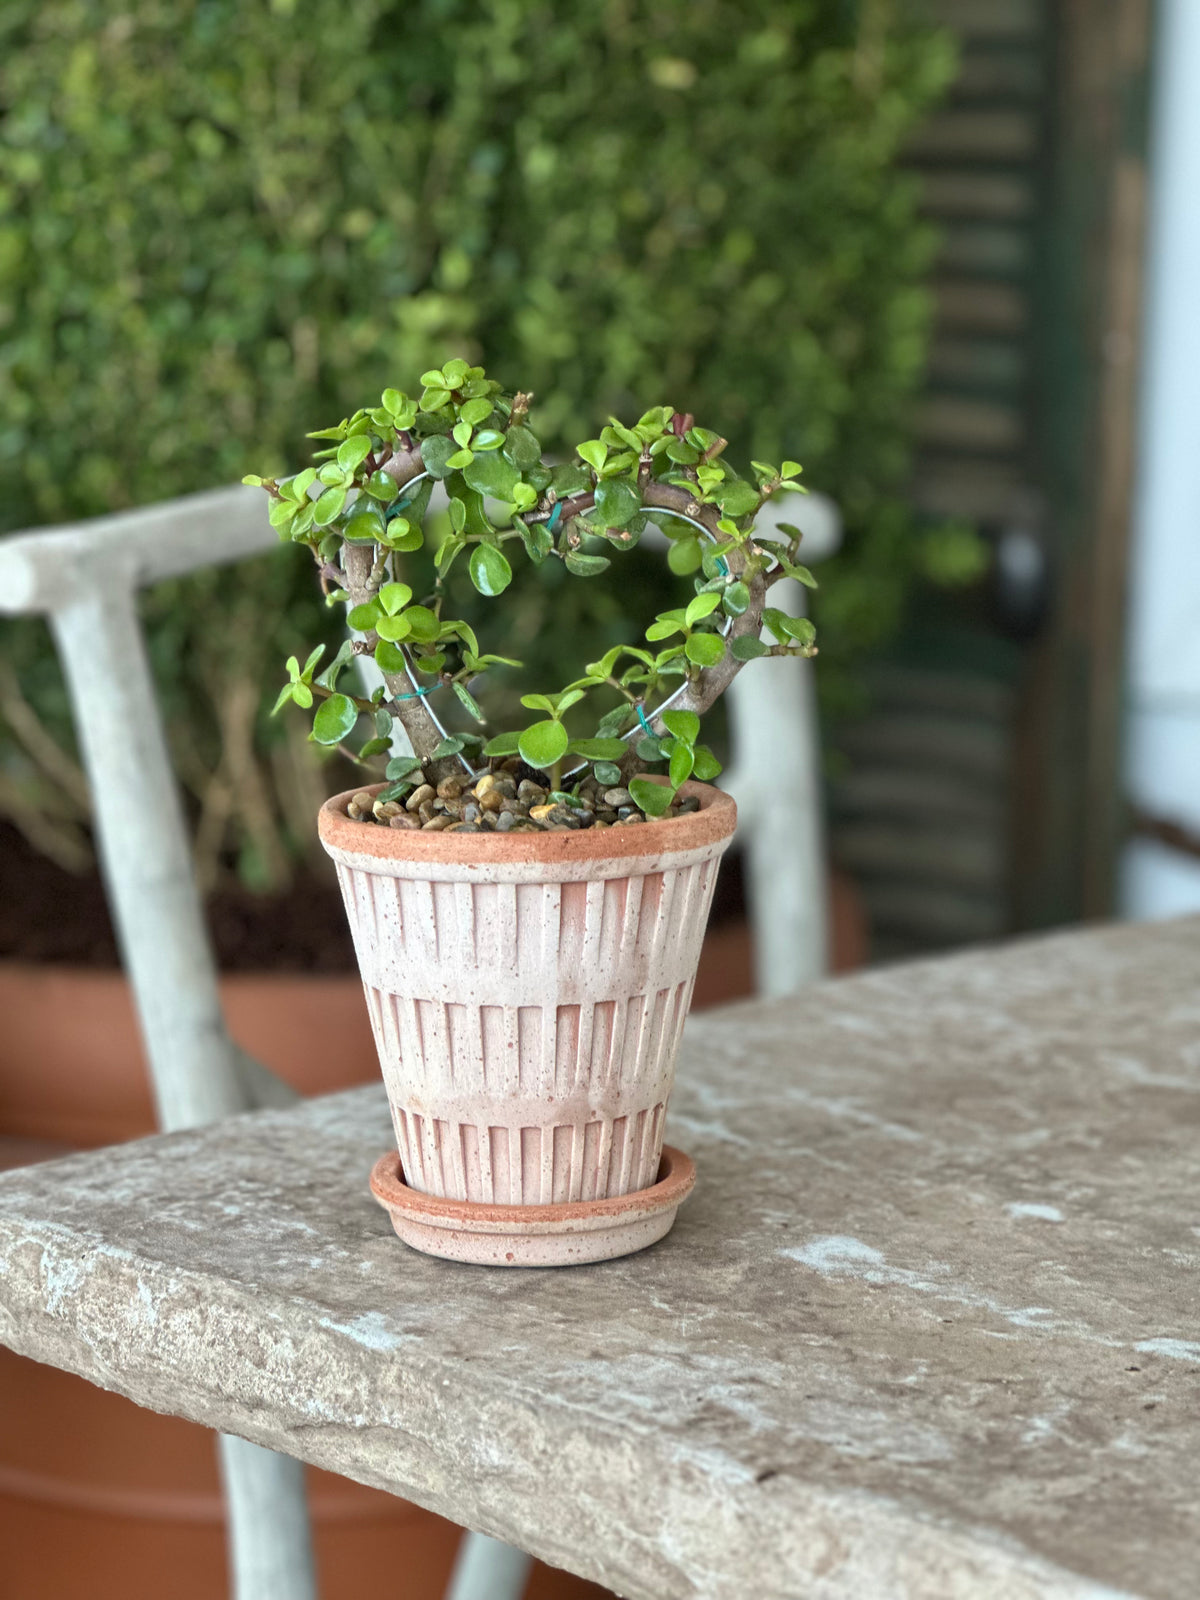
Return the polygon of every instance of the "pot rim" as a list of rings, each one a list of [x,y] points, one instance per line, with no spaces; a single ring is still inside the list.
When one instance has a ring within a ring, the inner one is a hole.
[[[682,795],[700,799],[699,811],[631,826],[556,832],[488,833],[457,833],[390,828],[349,819],[346,808],[356,793],[378,794],[387,784],[362,785],[333,796],[322,805],[318,817],[318,831],[325,849],[360,857],[476,867],[631,860],[690,851],[727,840],[736,830],[737,808],[732,796],[710,785],[690,780],[681,787]]]

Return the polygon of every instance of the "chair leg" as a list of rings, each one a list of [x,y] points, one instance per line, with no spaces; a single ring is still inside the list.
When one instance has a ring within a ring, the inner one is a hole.
[[[219,1458],[228,1511],[228,1547],[232,1600],[316,1600],[316,1576],[305,1500],[302,1463],[236,1437],[222,1436],[219,1441]]]
[[[489,1536],[467,1531],[462,1538],[445,1600],[522,1600],[532,1565],[532,1557]]]
[[[160,721],[129,574],[96,566],[90,591],[52,617],[90,780],[105,879],[135,995],[161,1123],[166,1130],[197,1126],[248,1108],[255,1100],[291,1094],[245,1061],[225,1030],[211,949],[208,943],[180,806]],[[301,1465],[240,1439],[221,1438],[220,1455],[229,1508],[230,1554],[235,1600],[312,1600],[316,1592]]]

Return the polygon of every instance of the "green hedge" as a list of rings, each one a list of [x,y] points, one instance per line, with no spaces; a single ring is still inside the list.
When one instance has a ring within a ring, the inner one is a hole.
[[[843,505],[850,542],[821,613],[823,643],[838,656],[880,634],[901,603],[912,542],[902,497],[912,397],[921,372],[928,309],[921,282],[930,244],[894,159],[902,139],[944,85],[952,64],[945,38],[895,19],[889,0],[414,0],[402,7],[375,0],[146,0],[122,9],[98,0],[9,0],[0,18],[0,528],[150,501],[301,459],[304,431],[456,353],[480,360],[501,380],[534,388],[543,437],[589,436],[606,414],[667,399],[727,431],[740,455],[803,460],[809,480]]]

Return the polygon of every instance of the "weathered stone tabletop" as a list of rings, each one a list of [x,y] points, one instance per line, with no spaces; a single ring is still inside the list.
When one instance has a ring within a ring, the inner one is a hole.
[[[816,1597],[820,1600],[1010,1600],[1123,1593],[1177,1600],[1200,1590],[1200,921],[1071,935],[823,984],[795,1001],[747,1004],[691,1020],[669,1138],[696,1155],[701,1181],[667,1241],[625,1261],[548,1273],[471,1269],[420,1257],[401,1246],[366,1190],[367,1168],[391,1137],[382,1095],[371,1089],[7,1174],[0,1179],[0,1340],[150,1405],[244,1435],[410,1498],[640,1599]]]

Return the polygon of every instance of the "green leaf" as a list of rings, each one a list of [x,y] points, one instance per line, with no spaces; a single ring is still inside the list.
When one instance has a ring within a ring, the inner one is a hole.
[[[589,440],[577,446],[577,453],[597,474],[603,469],[608,453],[607,447],[599,440]]]
[[[553,547],[553,537],[547,529],[544,523],[532,523],[528,524],[518,521],[517,526],[527,553],[534,564],[538,566],[542,564]]]
[[[684,710],[669,710],[662,713],[661,720],[664,726],[679,740],[690,746],[694,744],[700,729],[700,719],[696,713]]]
[[[285,704],[293,701],[296,685],[290,682],[282,687],[269,715],[273,716],[277,714]]]
[[[570,752],[591,761],[614,762],[618,761],[626,754],[627,746],[623,740],[596,738],[594,739],[572,739],[569,746]]]
[[[397,495],[397,487],[394,480],[384,471],[380,469],[371,474],[364,485],[365,492],[375,499],[385,503],[390,503]]]
[[[368,632],[375,627],[381,616],[381,609],[377,601],[373,600],[351,608],[347,615],[347,622],[349,626],[363,632]]]
[[[673,796],[672,789],[666,785],[655,783],[644,777],[633,778],[628,786],[631,798],[647,815],[660,816],[669,809]]]
[[[757,636],[752,634],[737,636],[732,642],[730,647],[732,655],[739,661],[746,662],[769,654],[769,646]]]
[[[389,641],[379,641],[374,652],[374,659],[382,672],[393,675],[405,673],[407,665],[404,655],[397,645]]]
[[[546,720],[535,723],[521,732],[518,742],[519,753],[529,766],[541,769],[551,768],[564,757],[569,745],[569,738],[566,728],[558,721]]]
[[[718,776],[722,769],[722,765],[707,746],[696,746],[694,752],[694,761],[692,776],[699,781],[707,782]]]
[[[474,436],[472,442],[472,447],[475,452],[499,450],[503,445],[505,440],[505,435],[495,429],[480,429]]]
[[[478,398],[466,401],[460,408],[459,413],[462,422],[472,428],[488,419],[492,415],[493,405],[490,399]]]
[[[508,587],[512,577],[511,566],[501,550],[487,543],[481,543],[474,546],[469,561],[469,571],[472,582],[477,590],[486,596],[494,597],[500,594]]]
[[[460,449],[450,456],[446,464],[447,468],[451,471],[460,470],[466,467],[475,459],[472,450]]]
[[[316,679],[317,683],[332,690],[336,687],[337,679],[342,669],[353,659],[354,651],[353,641],[344,639],[335,657]]]
[[[411,600],[413,592],[410,586],[401,582],[389,582],[381,587],[378,594],[379,601],[389,616],[394,615],[398,612]]]
[[[703,668],[715,666],[723,658],[725,651],[725,643],[721,637],[707,633],[699,633],[691,636],[686,642],[684,649],[689,661]]]
[[[619,766],[605,761],[597,761],[594,766],[593,773],[597,781],[602,784],[611,787],[619,784],[622,774]]]
[[[514,732],[497,735],[486,743],[482,752],[489,757],[504,757],[517,754],[520,734]]]
[[[360,760],[364,760],[384,752],[390,748],[390,738],[378,735],[369,739],[359,748],[358,755]]]
[[[335,694],[322,703],[314,717],[312,737],[315,742],[328,746],[338,745],[350,732],[358,719],[358,711],[351,699],[341,694]]]
[[[372,442],[370,437],[364,434],[358,434],[345,440],[337,449],[336,458],[338,464],[344,471],[353,472],[372,451]]]
[[[466,378],[470,370],[469,364],[460,358],[455,358],[445,363],[442,369],[442,376],[448,388],[457,389]]]
[[[783,478],[790,479],[797,477],[802,473],[803,469],[800,463],[790,460],[783,460],[781,467],[781,473]]]
[[[424,543],[424,532],[419,524],[411,524],[405,517],[395,517],[388,522],[385,542],[389,548],[402,553],[410,553],[421,548]]]
[[[688,605],[685,612],[685,625],[690,628],[709,615],[719,607],[721,600],[719,593],[710,591],[698,594]]]
[[[383,516],[373,505],[359,511],[357,501],[355,511],[350,517],[344,530],[344,536],[347,541],[360,543],[381,541],[385,537],[386,525]],[[329,494],[342,491],[329,490]]]
[[[296,516],[298,508],[295,502],[288,499],[272,499],[268,509],[268,518],[270,525],[278,529],[284,529],[288,527]]]
[[[468,486],[479,493],[504,502],[511,502],[515,487],[520,480],[519,471],[502,455],[495,452],[488,452],[474,457],[469,464],[464,464],[463,476]]]
[[[409,613],[392,616],[381,616],[375,624],[377,635],[385,641],[398,642],[409,637],[412,630],[411,617]]]
[[[437,761],[461,753],[464,748],[464,742],[461,737],[449,736],[441,739],[429,757],[430,761]]]
[[[597,575],[607,569],[612,564],[608,558],[571,551],[564,557],[564,563],[568,571],[576,575],[586,577]]]
[[[426,438],[421,445],[421,458],[425,468],[434,478],[443,479],[450,473],[449,460],[459,452],[455,443],[448,435],[436,434]]]
[[[389,387],[383,391],[381,402],[384,409],[393,415],[400,413],[405,408],[406,398],[402,392],[394,388]]]
[[[672,750],[669,763],[669,775],[672,786],[677,788],[690,777],[694,764],[694,753],[691,745],[679,739]]]
[[[743,480],[733,480],[723,484],[713,491],[713,497],[727,516],[735,518],[741,517],[756,510],[760,501],[760,497],[756,489]]]
[[[259,487],[263,486],[264,480],[261,476],[253,474],[248,474],[243,476],[241,482],[245,485]]]
[[[404,755],[393,758],[387,765],[384,775],[390,780],[400,780],[422,770],[422,761],[414,755]]]
[[[541,443],[529,428],[517,426],[508,430],[505,437],[504,454],[513,465],[522,471],[536,466],[541,460]]]
[[[421,375],[420,381],[424,388],[446,388],[442,371],[437,369],[431,369]]]
[[[461,681],[455,680],[451,686],[456,696],[473,718],[481,724],[486,720],[477,702],[467,688]]]
[[[337,486],[326,489],[317,501],[314,510],[314,519],[318,526],[326,526],[333,522],[342,512],[347,496],[347,490],[343,487]]]
[[[685,627],[684,613],[681,609],[658,614],[655,620],[646,630],[646,638],[652,642],[670,637],[674,634],[683,632]]]
[[[644,736],[637,741],[635,753],[642,761],[655,762],[665,759],[665,753],[659,740],[652,736]]]
[[[750,592],[748,586],[739,580],[726,586],[722,599],[723,608],[730,617],[742,616],[747,609],[750,601]]]
[[[540,693],[530,693],[520,696],[520,704],[527,709],[542,710],[553,713],[557,707],[555,701],[551,696]]]
[[[421,644],[430,643],[439,637],[440,623],[434,612],[428,608],[421,606],[411,606],[403,615],[408,621],[413,639]]]
[[[621,479],[606,479],[597,487],[595,499],[596,512],[608,527],[624,528],[641,508],[641,496],[633,485]]]
[[[584,468],[575,463],[567,462],[555,466],[551,476],[551,484],[559,500],[587,492],[592,488],[591,478]]]
[[[701,566],[702,556],[700,541],[694,537],[677,540],[671,544],[667,557],[669,569],[677,575],[685,576],[695,572]]]

